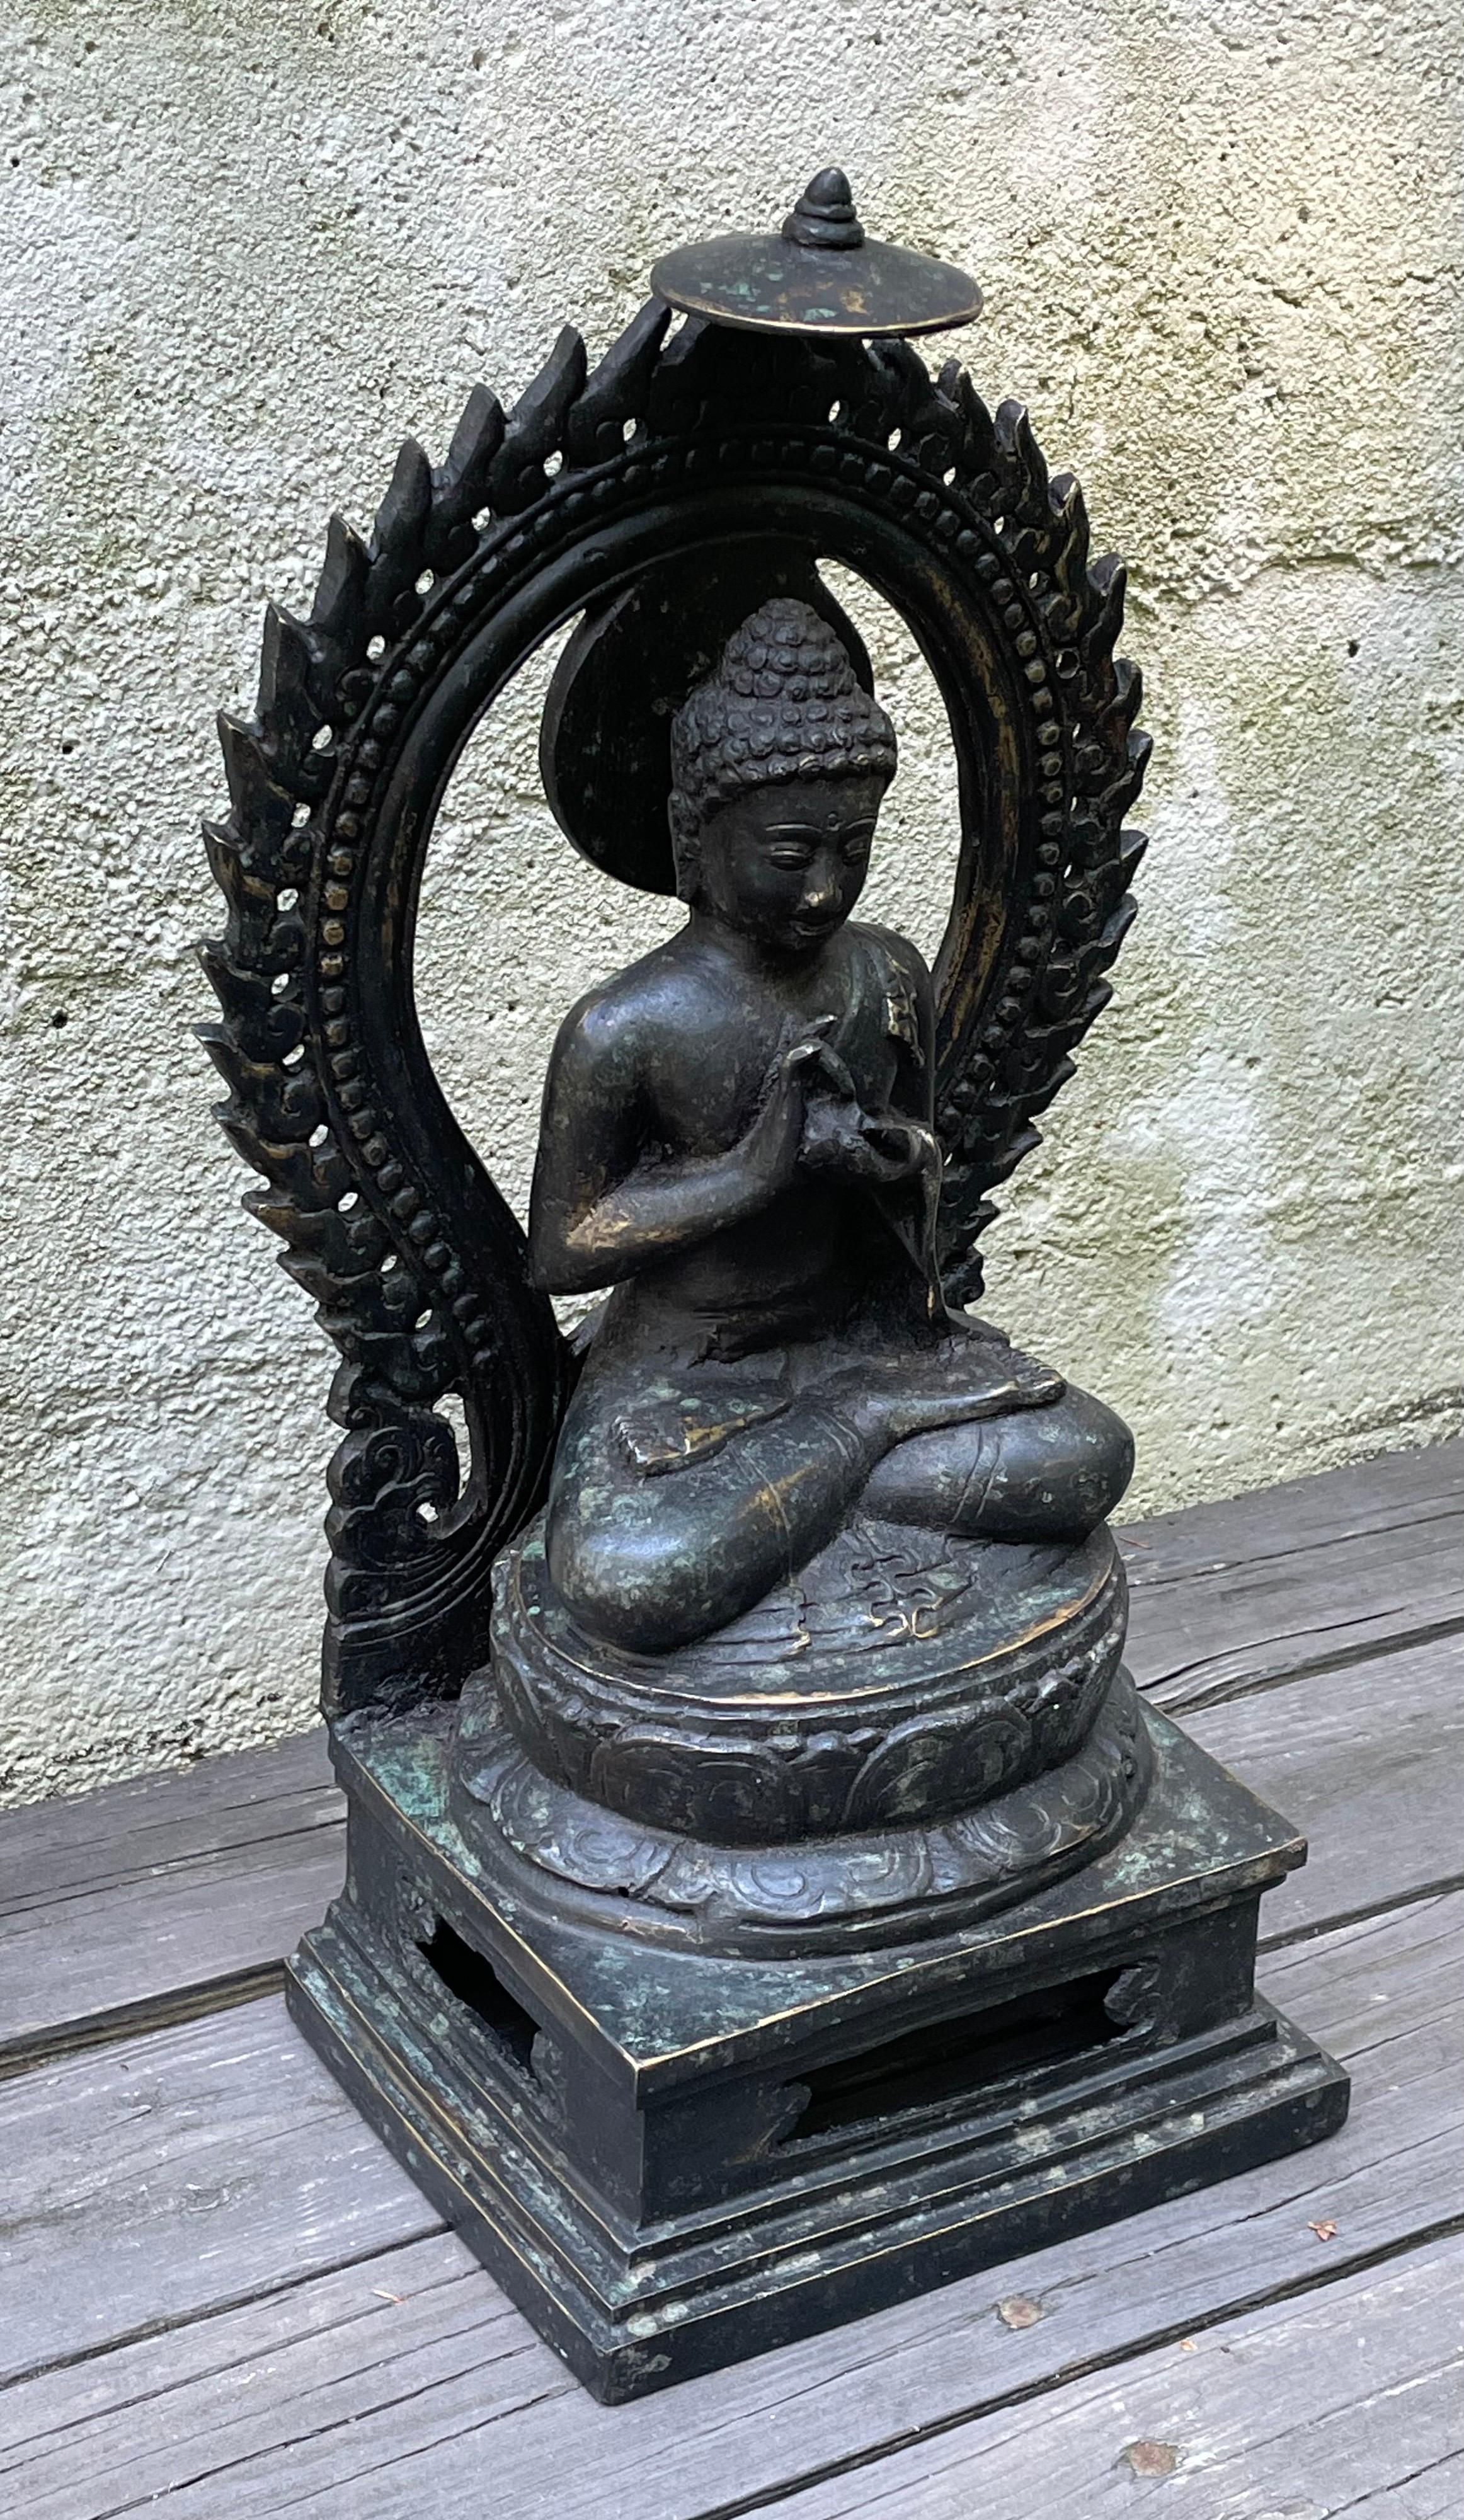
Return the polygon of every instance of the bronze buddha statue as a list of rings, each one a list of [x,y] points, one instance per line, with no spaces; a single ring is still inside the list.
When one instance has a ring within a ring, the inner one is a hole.
[[[854,921],[897,743],[884,709],[859,686],[838,634],[804,604],[775,598],[743,624],[673,724],[671,822],[686,925],[668,942],[581,1000],[562,1024],[550,1064],[531,1214],[531,1247],[540,1282],[555,1293],[612,1287],[558,1442],[546,1530],[549,1577],[585,1634],[639,1652],[669,1652],[726,1625],[805,1565],[855,1511],[943,1534],[1033,1542],[1079,1542],[1117,1503],[1131,1473],[1131,1441],[1117,1417],[942,1298],[933,1240],[942,1157],[933,1127],[933,987],[920,954],[901,935]]]
[[[889,718],[860,678],[835,619],[779,593],[744,618],[671,721],[669,819],[684,927],[580,1002],[563,1021],[549,1066],[529,1225],[533,1269],[552,1293],[611,1290],[583,1335],[583,1365],[558,1434],[545,1511],[499,1560],[492,1663],[466,1689],[457,1737],[459,1822],[532,1868],[597,1897],[633,1898],[626,1927],[709,1940],[929,1931],[1080,1863],[1124,1825],[1145,1790],[1147,1755],[1122,1656],[1124,1580],[1103,1519],[1129,1481],[1132,1442],[1114,1415],[943,1295],[936,1238],[944,1156],[935,1129],[933,980],[908,939],[854,920],[897,746]]]

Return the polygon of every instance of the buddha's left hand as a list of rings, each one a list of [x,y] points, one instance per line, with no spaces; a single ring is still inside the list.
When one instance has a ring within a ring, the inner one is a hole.
[[[799,1160],[809,1169],[828,1171],[882,1187],[912,1180],[940,1160],[929,1132],[914,1124],[896,1119],[873,1118],[853,1099],[820,1096],[810,1099]]]

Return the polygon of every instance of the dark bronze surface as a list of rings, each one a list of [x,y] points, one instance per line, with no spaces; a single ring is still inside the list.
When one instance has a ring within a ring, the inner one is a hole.
[[[1064,1763],[1085,1740],[1121,1660],[1127,1594],[1116,1549],[1104,1528],[1067,1551],[926,1538],[909,1527],[856,1521],[825,1553],[748,1616],[669,1656],[589,1647],[549,1575],[542,1523],[507,1554],[493,1635],[494,1689],[543,1773],[632,1819],[756,1847],[838,1831],[946,1820]]]
[[[511,1731],[486,1683],[469,1684],[460,1714],[451,1802],[466,1840],[480,1852],[517,1911],[549,1920],[577,1916],[643,1942],[750,1957],[837,1953],[946,1935],[1019,1902],[1089,1863],[1130,1827],[1152,1780],[1148,1745],[1131,1680],[1119,1670],[1099,1692],[1068,1756],[1000,1786],[958,1755],[977,1726],[951,1728],[930,1770],[915,1767],[902,1741],[890,1790],[855,1804],[841,1829],[795,1837],[789,1798],[769,1810],[770,1838],[752,1839],[745,1822],[747,1778],[767,1764],[749,1761],[731,1780],[731,1823],[718,1797],[729,1761],[696,1753],[696,1735],[673,1744],[665,1733],[593,1766],[594,1798],[577,1790]],[[905,1818],[901,1804],[928,1802],[936,1807]],[[627,1782],[642,1808],[626,1814]]]
[[[727,327],[757,332],[791,332],[822,337],[869,338],[918,335],[956,328],[974,320],[982,306],[982,291],[964,272],[932,257],[868,240],[855,211],[847,180],[839,169],[827,169],[816,177],[777,234],[722,236],[681,248],[661,257],[651,270],[651,288],[673,307]]]
[[[1019,406],[990,415],[954,362],[935,380],[897,334],[954,319],[959,274],[867,244],[841,176],[811,184],[734,318],[671,325],[653,300],[593,373],[570,330],[511,413],[476,389],[441,468],[409,442],[369,542],[336,519],[310,620],[270,613],[257,716],[222,727],[233,810],[207,836],[230,918],[204,958],[224,1012],[206,1039],[230,1091],[220,1117],[266,1186],[251,1198],[337,1346],[324,1699],[352,1811],[349,1891],[295,1966],[297,2017],[388,2138],[591,2386],[628,2395],[1324,2133],[1345,2106],[1346,2082],[1250,1995],[1258,1895],[1303,1849],[1181,1737],[1144,1718],[1121,1665],[1125,1590],[1104,1520],[1128,1481],[1132,1446],[1117,1418],[964,1308],[982,1287],[978,1238],[1108,990],[1143,840],[1123,827],[1144,772],[1137,674],[1115,654],[1124,573],[1090,555],[1078,485],[1050,478]],[[685,925],[566,1015],[551,1058],[527,1236],[452,1117],[426,1058],[411,988],[415,906],[434,816],[462,745],[528,656],[570,624],[541,730],[546,792],[573,843],[626,882],[681,894]],[[864,576],[911,626],[948,706],[963,822],[954,900],[933,975],[909,941],[855,917],[898,743],[856,633],[818,571],[830,559]],[[570,1348],[551,1297],[605,1297]]]
[[[1020,1623],[1021,1551],[1081,1544],[1128,1484],[1132,1445],[1112,1416],[944,1298],[937,1229],[943,1163],[935,1113],[935,1009],[931,975],[909,940],[855,921],[898,747],[889,718],[860,681],[835,626],[797,598],[775,596],[741,624],[672,720],[669,819],[686,925],[663,946],[587,994],[562,1024],[549,1064],[530,1211],[530,1246],[538,1281],[557,1294],[610,1289],[555,1448],[536,1588],[546,1628],[563,1605],[567,1650],[664,1656],[730,1631],[812,1564],[862,1512],[896,1530],[874,1552],[896,1570],[903,1526],[929,1541],[882,1590],[894,1606],[913,1582],[933,1620],[955,1574],[949,1553],[968,1542],[1003,1543],[982,1564],[996,1618]],[[832,1721],[858,1641],[815,1634],[804,1617],[799,1634]],[[748,1686],[775,1688],[779,1646],[738,1633]]]

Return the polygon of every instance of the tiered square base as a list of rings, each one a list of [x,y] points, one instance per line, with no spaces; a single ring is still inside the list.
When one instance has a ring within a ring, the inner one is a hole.
[[[293,2016],[360,2108],[509,2294],[597,2396],[621,2400],[858,2316],[1317,2140],[1344,2122],[1350,2088],[1340,2067],[1252,1993],[1258,1899],[1306,1854],[1288,1826],[1161,1716],[1147,1713],[1159,1761],[1153,1789],[1128,1837],[1081,1872],[962,1935],[849,1958],[738,1961],[637,1942],[621,1930],[531,1920],[448,1816],[449,1711],[338,1729],[333,1751],[351,1804],[348,1890],[289,1965]]]

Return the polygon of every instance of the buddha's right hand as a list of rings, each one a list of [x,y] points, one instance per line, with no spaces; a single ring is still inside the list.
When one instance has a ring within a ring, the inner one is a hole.
[[[829,1054],[822,1036],[832,1018],[824,1018],[779,1053],[767,1071],[757,1113],[742,1140],[740,1150],[746,1163],[771,1194],[788,1186],[794,1176],[804,1136],[808,1089],[823,1069]]]

